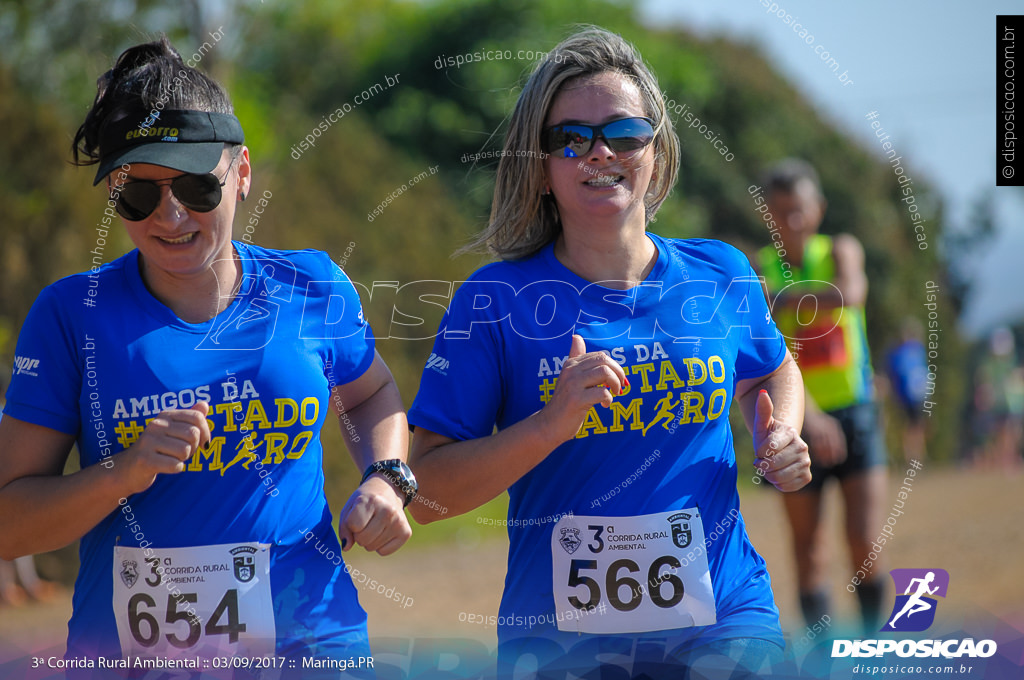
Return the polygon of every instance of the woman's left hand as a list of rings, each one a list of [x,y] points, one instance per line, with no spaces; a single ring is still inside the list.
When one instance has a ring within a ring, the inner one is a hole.
[[[754,466],[760,470],[767,481],[783,492],[795,491],[803,487],[811,480],[810,461],[807,444],[801,439],[797,430],[790,425],[775,420],[773,416],[774,408],[772,401],[767,391],[763,390],[758,395],[755,410],[753,434],[755,451]]]
[[[359,544],[369,551],[374,551],[384,556],[394,553],[408,540],[412,532],[403,508],[404,498],[382,475],[375,474],[365,481],[352,495],[340,513],[339,524],[339,535],[343,550],[349,550],[355,544]]]

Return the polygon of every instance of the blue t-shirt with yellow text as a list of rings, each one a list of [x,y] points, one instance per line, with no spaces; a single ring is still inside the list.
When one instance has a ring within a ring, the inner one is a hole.
[[[633,635],[631,640],[659,638],[668,650],[683,650],[724,638],[753,637],[783,643],[766,564],[752,547],[739,511],[737,465],[729,419],[736,381],[768,375],[781,365],[787,350],[771,319],[762,288],[745,257],[733,247],[711,239],[672,240],[649,234],[659,253],[652,271],[640,285],[623,290],[582,279],[558,261],[551,244],[527,259],[490,264],[478,270],[456,292],[444,318],[409,417],[410,424],[460,441],[484,437],[527,418],[550,401],[575,332],[585,339],[587,351],[604,351],[624,368],[631,386],[608,407],[591,407],[576,437],[560,446],[509,488],[507,577],[497,622],[500,645],[521,644],[540,658],[557,658],[559,650],[600,649],[601,636],[556,629],[572,600],[557,601],[554,555],[573,564],[565,587],[579,602],[614,601],[614,606],[595,616],[612,616],[641,604],[642,596],[619,585],[626,576],[642,583],[647,566],[620,559],[607,574],[596,570],[586,546],[609,550],[612,538],[632,541],[641,548],[663,532],[610,537],[615,519],[698,508],[702,521],[717,623]],[[570,515],[608,518],[595,526],[563,529],[552,537],[560,519]],[[669,582],[658,591],[660,606],[671,606]],[[671,530],[684,534],[682,522]]]

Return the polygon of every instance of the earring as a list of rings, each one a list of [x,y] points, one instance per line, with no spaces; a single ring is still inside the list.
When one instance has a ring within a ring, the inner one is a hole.
[[[552,194],[552,192],[550,186],[546,185],[544,191],[542,195],[548,196]]]
[[[240,192],[239,196],[239,200],[240,202],[244,202],[246,200],[246,196],[245,192]]]

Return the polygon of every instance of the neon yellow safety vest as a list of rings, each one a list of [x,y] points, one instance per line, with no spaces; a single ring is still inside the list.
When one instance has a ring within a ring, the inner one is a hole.
[[[758,252],[760,268],[772,298],[789,285],[791,291],[806,295],[796,309],[779,307],[772,311],[777,325],[787,339],[789,347],[801,370],[805,385],[821,410],[831,411],[871,400],[873,392],[872,377],[863,306],[848,306],[832,309],[819,308],[812,294],[827,287],[834,279],[834,261],[832,255],[832,238],[824,235],[815,235],[806,243],[802,267],[785,269],[775,247],[767,245]]]

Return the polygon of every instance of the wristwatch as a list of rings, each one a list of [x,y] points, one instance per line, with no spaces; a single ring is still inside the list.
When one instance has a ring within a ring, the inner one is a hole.
[[[403,507],[407,507],[415,497],[418,490],[418,484],[413,473],[407,464],[399,459],[390,459],[375,462],[368,467],[364,473],[360,484],[364,483],[372,474],[379,473],[386,477],[397,489],[401,493],[405,495]]]

